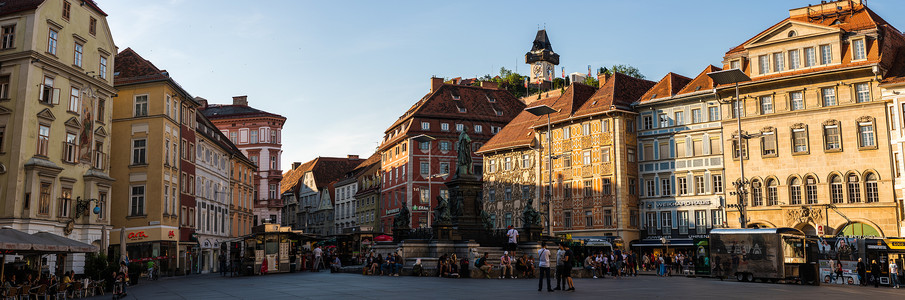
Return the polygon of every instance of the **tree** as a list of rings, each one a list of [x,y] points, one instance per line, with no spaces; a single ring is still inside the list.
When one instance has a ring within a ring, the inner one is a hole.
[[[644,79],[646,78],[637,68],[630,65],[619,64],[617,65],[612,65],[609,69],[600,67],[599,73],[604,73],[610,75],[612,75],[614,71],[629,76],[640,79]]]
[[[493,77],[491,81],[496,82],[499,88],[504,89],[508,91],[516,97],[519,98],[527,95],[527,90],[524,86],[525,78],[526,77],[519,74],[505,68],[506,67],[501,67],[499,76]],[[481,78],[485,78],[490,77],[488,74]]]

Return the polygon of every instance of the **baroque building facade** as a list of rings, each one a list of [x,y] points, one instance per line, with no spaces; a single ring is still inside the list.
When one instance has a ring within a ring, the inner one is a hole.
[[[810,234],[839,234],[853,236],[900,236],[900,219],[891,153],[890,131],[885,129],[889,123],[886,103],[881,100],[878,84],[892,66],[896,51],[902,51],[903,39],[902,34],[859,1],[839,1],[789,10],[788,17],[726,53],[723,67],[742,69],[752,80],[740,83],[741,102],[730,101],[734,93],[731,86],[721,86],[716,90],[723,104],[723,128],[726,136],[724,158],[727,183],[740,179],[740,156],[744,161],[746,185],[741,202],[747,204],[745,218],[741,220],[739,208],[730,208],[727,212],[729,227],[737,227],[744,223],[749,227],[794,227]],[[746,137],[740,148],[734,138],[738,133],[736,117],[741,117],[741,133]]]

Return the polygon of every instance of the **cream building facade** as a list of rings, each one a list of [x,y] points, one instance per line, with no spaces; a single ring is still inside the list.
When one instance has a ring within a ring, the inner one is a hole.
[[[110,230],[110,207],[113,179],[109,172],[109,161],[112,106],[109,100],[115,93],[112,77],[113,56],[117,51],[106,21],[106,14],[92,2],[85,5],[72,1],[56,0],[52,1],[18,1],[5,6],[0,12],[0,27],[2,31],[0,42],[0,151],[0,216],[0,225],[31,233],[44,231],[104,248],[107,243],[106,232]],[[58,262],[54,256],[48,257],[47,266],[54,272],[73,270],[77,273],[83,272],[85,254],[73,254]],[[91,212],[95,206],[100,207],[99,215]]]

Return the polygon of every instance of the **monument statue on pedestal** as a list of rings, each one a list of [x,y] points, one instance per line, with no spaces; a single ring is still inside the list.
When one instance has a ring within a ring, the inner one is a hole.
[[[449,205],[449,201],[441,196],[437,196],[438,204],[434,212],[435,224],[449,224],[451,220]]]
[[[410,214],[407,205],[403,205],[396,217],[394,219],[394,229],[410,229]]]
[[[468,175],[474,175],[473,166],[472,151],[471,147],[472,143],[470,138],[467,134],[467,128],[463,126],[463,128],[458,138],[457,145],[457,165],[455,178],[459,178]]]
[[[522,214],[522,220],[526,227],[541,227],[541,220],[539,212],[534,209],[532,205],[532,201],[528,201],[526,206]]]

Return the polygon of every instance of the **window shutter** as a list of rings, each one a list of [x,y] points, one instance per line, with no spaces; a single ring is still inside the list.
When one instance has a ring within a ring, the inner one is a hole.
[[[712,193],[712,174],[708,172],[709,173],[705,173],[704,177],[705,185],[705,193],[709,194]]]
[[[659,143],[660,142],[656,141],[652,144],[653,150],[653,155],[652,159],[656,160],[660,159],[659,148]]]
[[[670,189],[669,194],[672,195],[676,195],[676,180],[675,175],[671,175],[670,178]]]
[[[669,141],[669,145],[670,157],[676,158],[675,147],[675,140],[671,139]]]
[[[655,194],[658,195],[664,195],[662,194],[661,194],[660,179],[657,175],[653,180],[654,180]]]
[[[59,104],[60,100],[60,95],[61,91],[60,88],[55,88],[53,89],[52,100],[52,104],[57,105]]]
[[[704,155],[708,155],[712,154],[711,147],[711,140],[707,134],[705,134],[702,139],[703,147],[703,149],[702,150]]]

